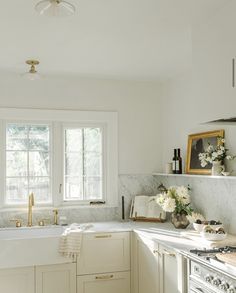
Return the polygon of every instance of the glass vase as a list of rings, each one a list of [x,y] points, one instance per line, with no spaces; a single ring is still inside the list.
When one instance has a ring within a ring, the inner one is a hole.
[[[171,222],[174,226],[175,228],[179,229],[183,229],[187,228],[187,227],[189,224],[189,220],[187,219],[187,215],[184,213],[172,213],[171,216]]]

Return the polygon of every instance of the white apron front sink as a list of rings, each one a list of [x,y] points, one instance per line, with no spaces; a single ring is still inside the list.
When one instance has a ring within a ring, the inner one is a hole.
[[[56,264],[73,262],[70,259],[63,257],[58,253],[59,239],[65,228],[57,226],[59,227],[48,227],[18,228],[0,229],[0,268],[9,268],[30,266]]]

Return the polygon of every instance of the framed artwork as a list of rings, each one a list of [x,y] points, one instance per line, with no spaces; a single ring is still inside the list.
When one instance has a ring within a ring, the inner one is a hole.
[[[209,143],[216,146],[219,142],[218,138],[219,136],[224,137],[224,130],[214,130],[216,131],[211,131],[207,132],[192,134],[188,136],[187,158],[186,161],[186,173],[189,174],[201,174],[206,175],[211,174],[211,170],[212,166],[211,163],[204,167],[201,166],[201,163],[199,159],[199,154],[205,151],[208,146]]]

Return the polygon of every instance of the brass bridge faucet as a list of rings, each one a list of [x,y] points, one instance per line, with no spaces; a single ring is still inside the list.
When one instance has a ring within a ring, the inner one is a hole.
[[[32,192],[29,196],[28,201],[28,222],[27,226],[30,227],[32,227],[32,208],[34,205],[34,195]]]
[[[53,225],[58,225],[58,209],[54,209],[53,211],[54,215],[54,218]]]

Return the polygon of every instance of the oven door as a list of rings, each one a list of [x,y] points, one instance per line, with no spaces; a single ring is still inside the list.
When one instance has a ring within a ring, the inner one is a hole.
[[[200,283],[199,283],[195,281],[190,280],[189,285],[189,293],[215,293],[215,292],[209,289]]]

